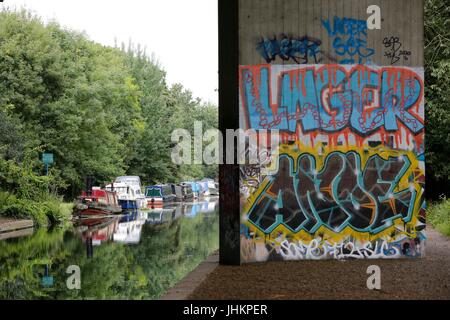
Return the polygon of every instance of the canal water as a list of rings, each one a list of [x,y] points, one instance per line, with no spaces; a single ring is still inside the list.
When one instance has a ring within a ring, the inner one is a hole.
[[[156,299],[160,297],[219,247],[219,231],[218,200],[215,198],[196,202],[179,204],[158,209],[133,211],[121,216],[104,217],[74,220],[73,224],[67,227],[50,230],[38,229],[30,236],[0,241],[0,299]]]

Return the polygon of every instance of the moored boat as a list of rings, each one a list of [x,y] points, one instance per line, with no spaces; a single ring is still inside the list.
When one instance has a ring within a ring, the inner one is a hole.
[[[78,215],[104,215],[120,213],[123,211],[118,201],[117,193],[112,191],[104,190],[98,187],[94,187],[90,192],[83,191],[82,195],[77,199],[76,207]]]
[[[215,196],[219,195],[219,188],[218,183],[217,183],[212,179],[206,179],[208,178],[201,180],[207,184],[210,197],[211,196]]]
[[[132,191],[133,194],[136,201],[137,208],[142,208],[146,206],[146,201],[145,196],[141,191],[141,181],[139,176],[120,176],[115,179],[115,183],[124,183],[128,185]]]
[[[169,185],[153,185],[155,186],[150,186],[146,187],[145,195],[146,197],[147,203],[147,207],[149,208],[164,204],[165,203],[170,203],[174,201],[176,197],[175,196],[172,191],[172,187]]]
[[[116,182],[109,184],[104,188],[109,191],[116,192],[117,194],[119,203],[124,210],[137,209],[138,207],[137,201],[136,198],[135,189],[126,183],[121,182],[115,183]]]
[[[185,201],[189,201],[193,200],[194,196],[193,189],[192,191],[192,186],[189,184],[183,184],[185,183],[181,184],[182,190],[182,194],[184,202]]]
[[[193,194],[193,198],[195,199],[199,198],[202,194],[202,190],[200,184],[196,182],[188,181],[186,181],[181,184],[190,185]]]
[[[170,185],[173,193],[175,197],[174,201],[179,202],[192,200],[194,195],[192,190],[192,186],[189,184],[184,183],[178,184],[174,184],[172,183],[168,185]]]
[[[200,196],[209,196],[210,194],[208,183],[207,181],[201,180],[203,181],[198,181],[197,183],[200,187]]]
[[[172,193],[175,197],[174,200],[175,202],[179,202],[183,201],[183,189],[181,185],[173,183],[172,183],[167,184],[171,187]]]

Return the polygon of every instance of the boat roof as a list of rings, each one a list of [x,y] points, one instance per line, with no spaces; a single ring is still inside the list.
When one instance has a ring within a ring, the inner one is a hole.
[[[140,184],[140,177],[138,176],[120,176],[118,177],[114,180],[118,182],[127,181],[134,181],[134,182],[138,181]]]
[[[125,183],[121,182],[114,182],[114,183],[106,185],[105,188],[112,188],[112,184],[114,188],[124,188],[129,187],[129,185]]]
[[[105,197],[107,193],[111,193],[111,191],[105,190],[98,188],[93,188],[91,193],[90,196],[91,197]],[[82,196],[87,196],[87,194],[84,190],[82,193]]]
[[[159,184],[157,185],[152,185],[144,187],[147,189],[152,188],[160,188],[170,186],[170,184]]]
[[[140,179],[140,177],[138,176],[120,176],[115,179]]]

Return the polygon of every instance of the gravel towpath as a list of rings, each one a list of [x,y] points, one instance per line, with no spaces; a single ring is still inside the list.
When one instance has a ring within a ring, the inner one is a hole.
[[[320,261],[271,262],[238,266],[226,266],[218,265],[190,295],[189,299],[450,299],[450,238],[444,236],[429,227],[427,230],[426,257],[421,259],[391,260],[363,260],[341,261],[332,260]],[[368,265],[378,265],[381,269],[381,290],[367,290],[366,281],[369,276],[366,272]]]

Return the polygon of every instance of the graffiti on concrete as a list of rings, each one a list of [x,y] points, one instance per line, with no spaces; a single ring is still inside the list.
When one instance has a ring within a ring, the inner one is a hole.
[[[320,50],[321,40],[309,36],[295,37],[291,37],[283,34],[278,37],[268,38],[262,38],[257,44],[257,50],[267,63],[274,62],[278,56],[282,61],[287,61],[291,60],[298,64],[317,63],[321,62],[322,53]]]
[[[374,241],[364,240],[356,240],[353,236],[348,236],[341,240],[336,241],[319,236],[311,240],[298,240],[290,241],[281,237],[269,239],[256,238],[241,236],[241,259],[246,262],[265,261],[269,259],[292,260],[349,259],[393,259],[405,257],[412,258],[420,257],[424,255],[424,251],[426,239],[421,233],[419,237],[411,238],[403,235],[394,241],[390,241],[386,239],[378,239]]]
[[[425,223],[423,140],[424,134],[423,69],[402,67],[384,67],[334,64],[330,65],[286,66],[270,65],[240,66],[240,97],[241,119],[247,129],[278,129],[282,137],[277,156],[263,172],[254,167],[241,166],[241,261],[262,261],[270,259],[332,259],[420,257],[424,255]]]
[[[367,20],[361,20],[345,17],[341,18],[334,15],[333,19],[323,19],[322,23],[328,34],[333,40],[332,45],[338,58],[338,63],[345,64],[357,64],[370,63],[370,58],[376,51],[372,48],[367,47]]]
[[[343,134],[347,142],[352,134],[359,142],[377,132],[385,142],[392,136],[399,145],[402,139],[400,135],[404,133],[408,138],[415,137],[417,146],[422,144],[421,139],[424,127],[423,116],[420,111],[423,106],[423,77],[410,68],[390,67],[367,67],[362,65],[344,66],[336,65],[289,67],[279,68],[268,65],[240,66],[242,112],[248,127],[255,129],[276,129],[292,134],[315,134],[319,132],[327,133],[331,143],[337,143],[337,135]]]
[[[402,44],[400,41],[399,37],[393,36],[389,37],[385,37],[383,40],[383,44],[386,50],[383,55],[389,59],[390,59],[390,64],[393,65],[400,61],[400,59],[404,59],[402,60],[407,62],[411,55],[411,51],[406,50],[402,49]]]
[[[422,239],[416,238],[412,240],[408,239],[405,241],[397,241],[393,243],[386,240],[378,240],[373,242],[367,241],[360,241],[362,242],[348,240],[339,242],[324,241],[320,239],[314,239],[307,244],[301,241],[295,242],[291,242],[284,240],[280,245],[279,253],[286,260],[302,260],[307,259],[312,260],[329,258],[340,259],[380,259],[399,258],[403,256],[413,257],[420,256],[422,247]]]
[[[422,188],[417,179],[422,175],[416,161],[410,155],[397,152],[383,152],[388,155],[385,159],[378,153],[368,157],[355,151],[343,152],[334,150],[321,160],[316,155],[306,152],[299,154],[280,154],[277,172],[266,177],[252,199],[247,215],[248,221],[265,233],[270,233],[281,224],[293,232],[306,231],[312,234],[322,226],[339,233],[348,226],[356,231],[377,234],[392,226],[396,218],[405,223],[410,222]],[[319,161],[323,161],[323,168],[318,167]],[[362,157],[367,158],[364,166]]]

